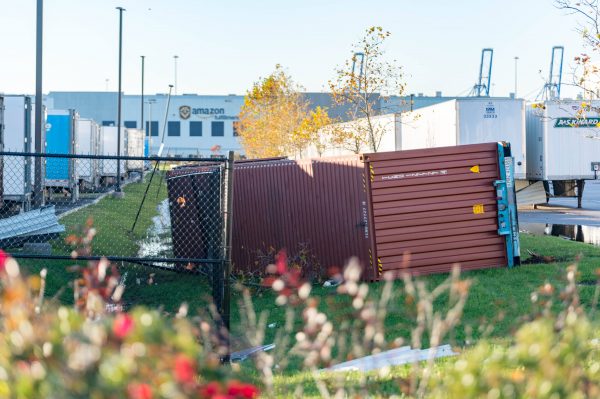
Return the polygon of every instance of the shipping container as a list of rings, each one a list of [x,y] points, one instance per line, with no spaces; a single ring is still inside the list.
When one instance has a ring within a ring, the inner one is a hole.
[[[524,100],[507,98],[484,98],[472,97],[452,100],[419,109],[415,111],[402,114],[402,123],[398,124],[400,131],[397,135],[398,150],[405,150],[503,141],[511,143],[512,155],[515,160],[515,179],[525,179],[527,170],[525,104]]]
[[[32,151],[32,105],[31,98],[27,96],[20,96],[6,95],[4,98],[4,128],[3,151],[26,153]],[[3,174],[2,182],[3,190],[2,195],[4,201],[11,201],[20,203],[27,208],[30,203],[32,193],[33,181],[33,171],[32,169],[33,161],[31,157],[16,156],[4,156],[2,172]]]
[[[48,110],[46,126],[46,153],[51,154],[68,154],[76,154],[77,136],[76,129],[78,116],[76,112],[72,110]],[[60,158],[50,157],[46,158],[45,175],[45,186],[53,190],[67,190],[71,195],[72,200],[78,199],[79,181],[77,173],[76,160],[68,157]]]
[[[543,103],[527,104],[527,178],[531,180],[558,181],[590,179],[597,179],[600,171],[594,169],[594,165],[600,165],[600,130],[597,126],[600,122],[600,101],[591,101],[582,109],[582,101],[548,101]]]
[[[140,129],[135,129],[129,128],[125,130],[127,146],[127,155],[133,157],[144,157],[144,132]],[[126,164],[128,172],[142,172],[144,168],[144,160],[127,160]]]
[[[111,126],[102,126],[100,129],[100,155],[107,155],[116,156],[118,152],[117,140],[118,136],[118,131],[117,127]],[[100,162],[99,169],[101,177],[117,177],[117,160],[101,159]],[[125,128],[121,128],[120,153],[121,156],[127,156],[126,135]],[[126,161],[122,160],[120,163],[121,178],[126,175]]]
[[[91,155],[95,156],[99,154],[100,140],[100,127],[96,122],[90,119],[80,119],[77,120],[76,132],[77,134],[76,154],[81,155]],[[76,159],[77,173],[80,180],[80,186],[90,187],[92,189],[98,185],[99,181],[98,159],[93,159]]]

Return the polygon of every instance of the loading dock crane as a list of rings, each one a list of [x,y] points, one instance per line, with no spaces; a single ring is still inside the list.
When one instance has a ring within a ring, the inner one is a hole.
[[[364,59],[365,55],[361,52],[356,52],[358,53],[355,53],[352,59],[352,78],[354,79],[358,79],[358,92],[360,93],[362,86],[362,82],[364,71]],[[359,66],[358,77],[357,75],[356,66],[358,61]]]
[[[560,95],[562,79],[562,75],[564,51],[564,46],[554,46],[552,49],[552,53],[548,80],[542,90],[541,96],[543,101],[552,100],[556,100],[560,99]]]
[[[482,97],[482,96],[489,97],[490,95],[491,77],[493,57],[493,48],[485,48],[482,49],[480,65],[479,71],[478,82],[474,86],[471,92],[471,96]]]

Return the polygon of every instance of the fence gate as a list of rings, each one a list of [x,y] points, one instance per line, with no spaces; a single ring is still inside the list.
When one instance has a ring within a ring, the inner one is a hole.
[[[415,274],[426,274],[450,271],[453,265],[459,263],[463,270],[488,267],[511,266],[519,262],[519,252],[512,162],[509,145],[500,143],[481,144],[385,153],[365,154],[363,158],[368,178],[371,225],[374,229],[371,237],[374,256],[373,272],[380,277],[385,271],[405,270]]]

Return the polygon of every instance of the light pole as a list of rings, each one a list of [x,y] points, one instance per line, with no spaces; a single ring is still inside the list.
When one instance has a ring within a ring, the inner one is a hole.
[[[118,73],[118,105],[117,128],[117,175],[116,182],[117,180],[115,191],[117,196],[122,197],[121,184],[121,163],[120,159],[121,151],[121,123],[122,101],[122,29],[123,11],[126,10],[122,7],[116,7],[117,10],[119,10],[119,50]]]
[[[177,95],[177,61],[179,57],[178,55],[175,55],[173,56],[174,60],[174,94]]]
[[[148,104],[149,112],[149,114],[148,129],[146,133],[147,135],[148,146],[148,150],[149,154],[151,149],[152,143],[152,108],[153,104],[157,101],[154,99],[149,99],[146,103]]]
[[[38,153],[42,153],[42,129],[44,124],[42,120],[43,101],[42,96],[42,75],[43,31],[43,0],[37,0],[36,33],[36,84],[35,107],[35,140],[34,138],[35,147],[34,151]],[[35,157],[34,165],[35,169],[34,192],[34,203],[35,207],[41,207],[44,203],[42,184],[42,159],[39,157]]]
[[[145,56],[142,55],[141,58],[141,118],[140,129],[142,129],[142,131],[145,131],[144,126],[144,74],[145,60]]]
[[[105,81],[105,91],[107,91],[108,93],[109,89],[109,78],[106,78]]]
[[[518,63],[519,57],[517,56],[514,57],[515,67],[514,65],[515,70],[515,74],[514,89],[514,95],[516,99],[517,97],[517,89],[518,79],[517,81],[518,75]]]

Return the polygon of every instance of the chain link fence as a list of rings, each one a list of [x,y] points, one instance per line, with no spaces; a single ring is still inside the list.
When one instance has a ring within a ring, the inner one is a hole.
[[[77,262],[94,261],[104,257],[122,267],[122,275],[131,275],[129,286],[155,283],[160,275],[174,281],[190,274],[204,277],[196,286],[211,284],[217,305],[221,309],[225,289],[223,276],[229,271],[230,218],[233,156],[212,158],[136,157],[46,154],[2,152],[0,159],[0,247],[25,264],[60,261],[73,264],[74,247],[91,227],[96,232],[89,249],[78,253]],[[187,292],[192,296],[200,292]]]

